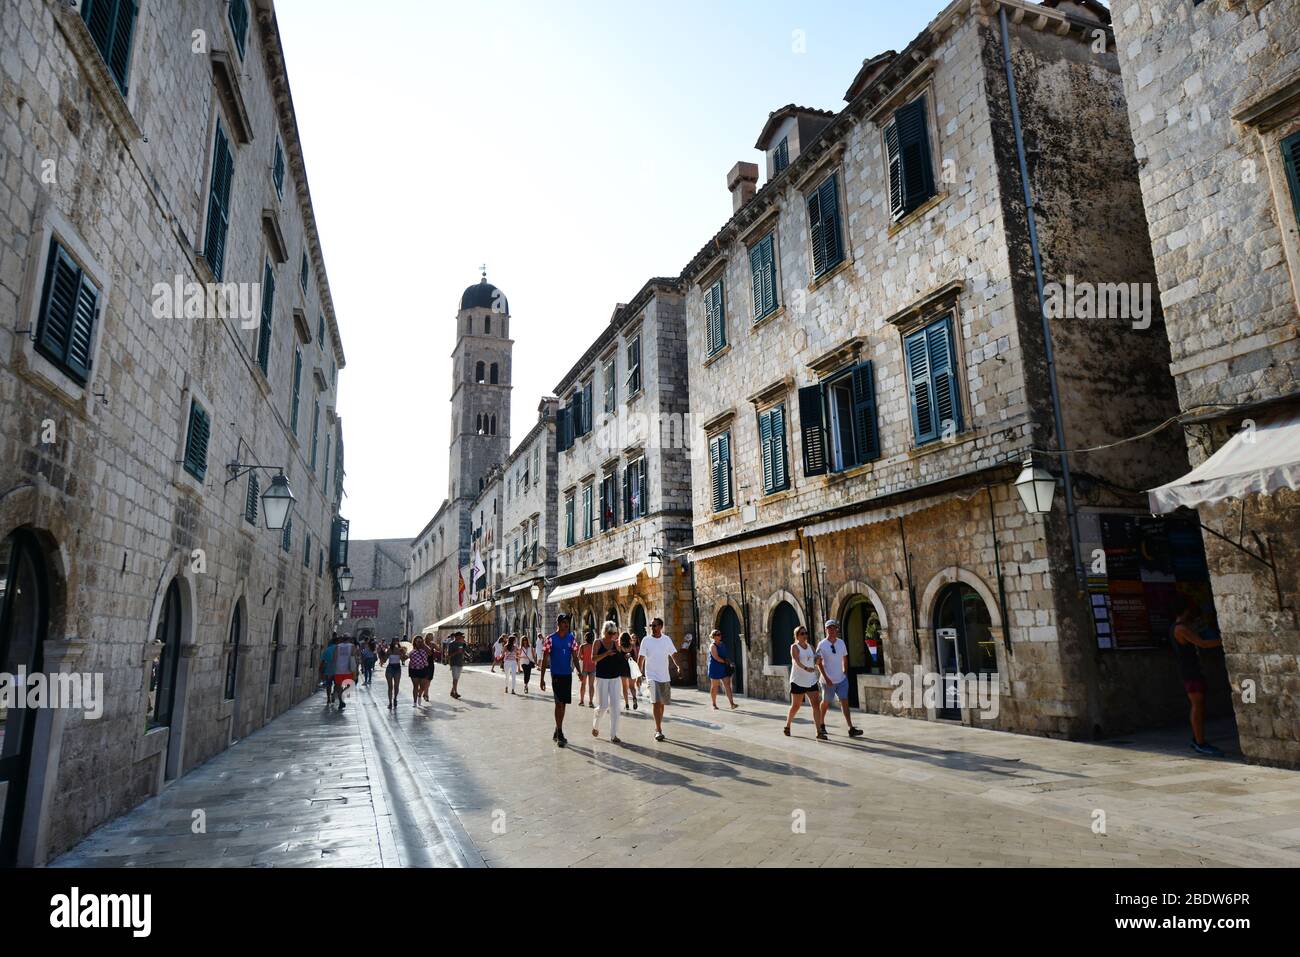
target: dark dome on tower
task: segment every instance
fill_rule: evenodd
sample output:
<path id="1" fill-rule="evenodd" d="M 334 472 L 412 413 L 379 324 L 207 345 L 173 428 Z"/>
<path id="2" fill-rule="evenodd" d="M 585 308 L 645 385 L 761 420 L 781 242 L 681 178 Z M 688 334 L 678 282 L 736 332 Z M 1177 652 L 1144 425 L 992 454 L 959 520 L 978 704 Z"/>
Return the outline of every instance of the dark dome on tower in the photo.
<path id="1" fill-rule="evenodd" d="M 506 314 L 509 313 L 508 303 L 504 293 L 487 281 L 486 275 L 480 282 L 467 288 L 463 293 L 460 306 L 461 310 L 477 308 L 496 309 Z"/>

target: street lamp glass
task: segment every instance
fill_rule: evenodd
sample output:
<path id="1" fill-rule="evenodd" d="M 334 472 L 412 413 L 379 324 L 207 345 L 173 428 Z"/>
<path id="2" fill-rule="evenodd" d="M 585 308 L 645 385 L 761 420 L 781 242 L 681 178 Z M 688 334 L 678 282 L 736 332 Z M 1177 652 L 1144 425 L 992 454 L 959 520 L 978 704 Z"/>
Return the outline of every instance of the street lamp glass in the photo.
<path id="1" fill-rule="evenodd" d="M 266 528 L 272 530 L 282 530 L 286 525 L 296 499 L 285 475 L 281 472 L 274 477 L 271 484 L 261 498 Z"/>
<path id="2" fill-rule="evenodd" d="M 662 566 L 662 561 L 661 554 L 657 548 L 651 551 L 648 562 L 649 577 L 653 579 L 659 576 Z"/>
<path id="3" fill-rule="evenodd" d="M 353 582 L 353 576 L 349 568 L 344 567 L 341 572 L 338 579 L 341 591 L 345 593 L 351 590 Z"/>
<path id="4" fill-rule="evenodd" d="M 1015 485 L 1027 512 L 1031 514 L 1048 514 L 1051 510 L 1056 486 L 1056 482 L 1051 474 L 1041 467 L 1034 467 L 1031 463 L 1027 462 Z"/>
<path id="5" fill-rule="evenodd" d="M 530 594 L 532 599 L 536 601 L 540 598 L 541 592 L 541 587 L 535 582 L 530 588 Z"/>

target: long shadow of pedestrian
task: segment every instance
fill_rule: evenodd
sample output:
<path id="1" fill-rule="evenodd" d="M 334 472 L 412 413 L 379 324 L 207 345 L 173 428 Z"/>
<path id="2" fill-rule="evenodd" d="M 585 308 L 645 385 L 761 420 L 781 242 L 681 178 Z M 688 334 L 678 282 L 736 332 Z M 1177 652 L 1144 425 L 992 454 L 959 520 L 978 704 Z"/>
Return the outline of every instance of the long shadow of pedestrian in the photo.
<path id="1" fill-rule="evenodd" d="M 720 793 L 696 783 L 692 778 L 685 774 L 653 767 L 625 758 L 616 750 L 597 752 L 592 748 L 584 748 L 571 743 L 563 750 L 584 756 L 603 770 L 627 775 L 645 783 L 684 788 L 697 794 L 712 797 L 721 797 Z M 625 743 L 621 745 L 611 745 L 612 749 L 639 751 L 649 756 L 650 751 Z"/>
<path id="2" fill-rule="evenodd" d="M 679 748 L 717 757 L 726 762 L 753 770 L 776 775 L 784 775 L 802 778 L 836 787 L 850 787 L 848 783 L 819 775 L 809 768 L 784 762 L 773 761 L 712 746 L 707 747 L 675 740 L 674 745 Z M 750 782 L 762 784 L 766 782 Z"/>

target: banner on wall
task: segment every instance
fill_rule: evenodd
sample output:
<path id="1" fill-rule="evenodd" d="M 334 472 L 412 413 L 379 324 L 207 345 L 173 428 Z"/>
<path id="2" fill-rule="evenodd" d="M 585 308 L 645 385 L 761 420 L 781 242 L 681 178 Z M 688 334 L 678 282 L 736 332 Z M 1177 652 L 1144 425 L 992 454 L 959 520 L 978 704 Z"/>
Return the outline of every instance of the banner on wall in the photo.
<path id="1" fill-rule="evenodd" d="M 1211 624 L 1215 624 L 1213 602 L 1203 544 L 1198 524 L 1188 519 L 1085 508 L 1079 511 L 1080 538 L 1097 643 L 1103 649 L 1149 648 L 1163 646 L 1168 642 L 1171 623 L 1170 606 L 1174 596 L 1181 593 L 1195 601 Z"/>
<path id="2" fill-rule="evenodd" d="M 352 601 L 352 608 L 351 617 L 355 619 L 361 619 L 363 618 L 374 619 L 378 618 L 379 614 L 380 599 L 358 599 Z"/>

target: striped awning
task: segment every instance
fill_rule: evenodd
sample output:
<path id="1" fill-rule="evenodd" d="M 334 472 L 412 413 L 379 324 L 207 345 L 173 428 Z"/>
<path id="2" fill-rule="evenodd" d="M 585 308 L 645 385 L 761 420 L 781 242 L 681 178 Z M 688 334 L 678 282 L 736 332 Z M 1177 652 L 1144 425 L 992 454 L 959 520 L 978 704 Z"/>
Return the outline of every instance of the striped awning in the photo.
<path id="1" fill-rule="evenodd" d="M 816 537 L 892 520 L 911 514 L 938 506 L 963 497 L 955 492 L 945 495 L 931 496 L 890 506 L 860 512 L 804 527 L 801 532 L 808 537 Z"/>
<path id="2" fill-rule="evenodd" d="M 710 546 L 704 546 L 691 550 L 692 561 L 702 561 L 738 552 L 790 541 L 796 539 L 796 531 L 792 529 Z"/>

